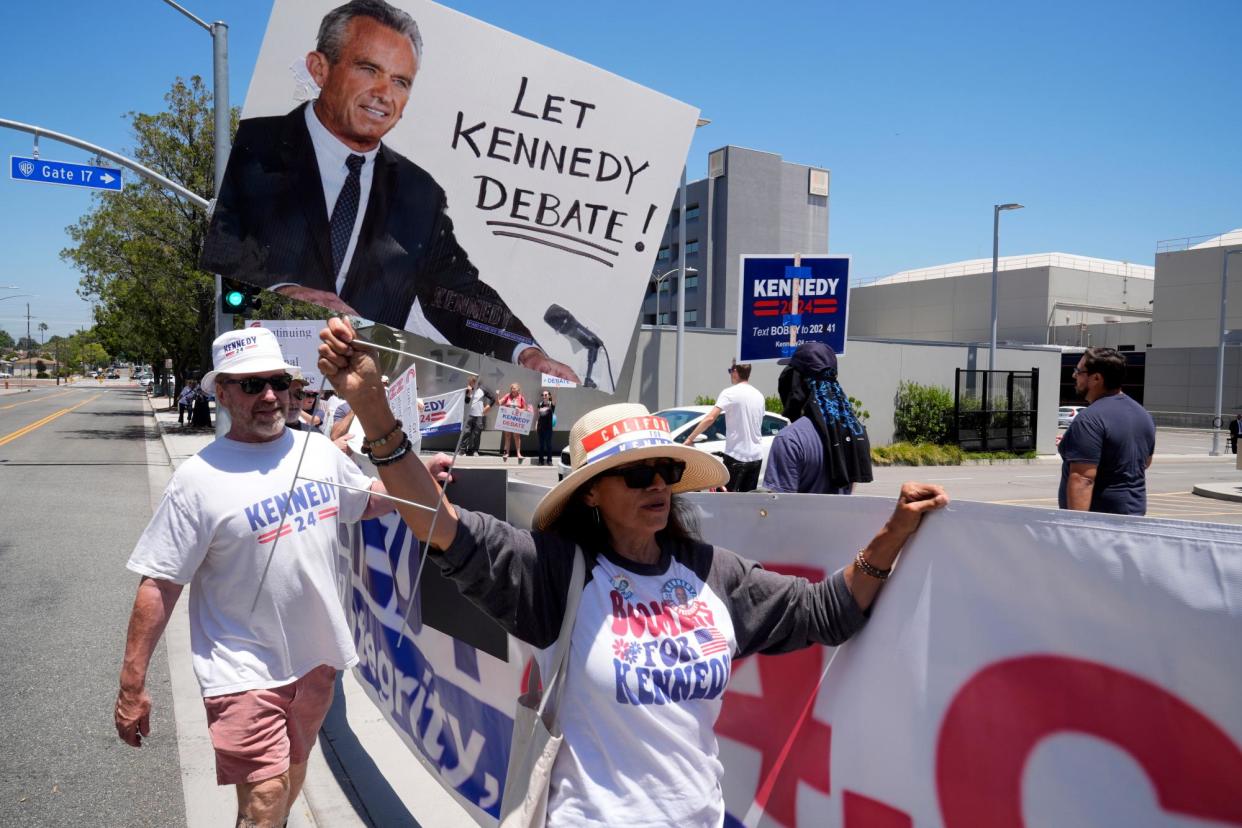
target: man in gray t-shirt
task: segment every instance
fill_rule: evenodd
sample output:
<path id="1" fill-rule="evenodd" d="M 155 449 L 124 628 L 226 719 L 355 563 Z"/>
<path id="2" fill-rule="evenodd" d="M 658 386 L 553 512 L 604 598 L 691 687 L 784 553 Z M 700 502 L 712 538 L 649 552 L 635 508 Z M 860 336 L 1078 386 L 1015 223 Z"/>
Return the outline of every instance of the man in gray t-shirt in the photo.
<path id="1" fill-rule="evenodd" d="M 1141 405 L 1121 391 L 1125 365 L 1125 357 L 1113 348 L 1088 348 L 1074 370 L 1075 388 L 1090 403 L 1072 421 L 1059 446 L 1063 464 L 1058 496 L 1059 507 L 1064 509 L 1144 516 L 1146 512 L 1145 472 L 1151 462 L 1155 444 L 1155 422 Z"/>

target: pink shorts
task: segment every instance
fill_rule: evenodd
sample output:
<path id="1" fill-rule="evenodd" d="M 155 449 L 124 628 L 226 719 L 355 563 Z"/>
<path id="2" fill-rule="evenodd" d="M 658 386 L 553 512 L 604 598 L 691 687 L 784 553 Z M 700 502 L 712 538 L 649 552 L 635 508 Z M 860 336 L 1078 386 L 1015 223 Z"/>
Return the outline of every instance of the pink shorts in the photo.
<path id="1" fill-rule="evenodd" d="M 232 785 L 257 782 L 284 774 L 291 765 L 306 762 L 333 698 L 337 670 L 327 665 L 321 665 L 292 683 L 277 687 L 204 698 L 209 728 L 216 757 L 217 780 L 219 785 Z"/>

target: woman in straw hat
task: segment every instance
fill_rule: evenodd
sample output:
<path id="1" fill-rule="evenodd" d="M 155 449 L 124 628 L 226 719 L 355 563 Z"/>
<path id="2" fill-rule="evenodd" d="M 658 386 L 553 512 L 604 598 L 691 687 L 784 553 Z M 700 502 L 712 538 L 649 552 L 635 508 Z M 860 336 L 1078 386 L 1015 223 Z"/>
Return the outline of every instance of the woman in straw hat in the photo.
<path id="1" fill-rule="evenodd" d="M 548 825 L 718 826 L 723 824 L 722 767 L 713 730 L 733 659 L 758 652 L 778 653 L 818 644 L 837 645 L 859 630 L 903 543 L 915 532 L 924 513 L 946 506 L 949 498 L 939 486 L 904 483 L 894 514 L 853 564 L 819 583 L 767 571 L 733 553 L 697 540 L 688 510 L 675 495 L 724 485 L 729 473 L 714 456 L 673 442 L 666 423 L 637 404 L 603 406 L 579 419 L 570 432 L 572 472 L 542 498 L 533 516 L 534 532 L 523 531 L 495 518 L 446 505 L 434 523 L 430 512 L 399 505 L 402 516 L 420 540 L 431 534 L 432 560 L 473 601 L 516 637 L 545 650 L 540 661 L 549 658 L 564 616 L 575 546 L 584 552 L 588 573 L 572 631 L 565 684 L 557 719 L 566 739 L 555 761 L 548 801 Z M 408 444 L 389 408 L 372 358 L 351 346 L 352 327 L 334 318 L 322 334 L 320 367 L 360 418 L 385 487 L 394 495 L 420 503 L 435 504 L 441 491 L 421 463 L 402 461 Z"/>

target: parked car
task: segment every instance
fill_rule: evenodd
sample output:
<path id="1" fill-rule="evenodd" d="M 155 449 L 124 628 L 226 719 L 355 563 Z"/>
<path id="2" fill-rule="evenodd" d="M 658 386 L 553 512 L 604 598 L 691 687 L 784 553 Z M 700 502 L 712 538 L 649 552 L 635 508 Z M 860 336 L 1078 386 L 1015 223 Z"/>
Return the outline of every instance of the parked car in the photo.
<path id="1" fill-rule="evenodd" d="M 682 444 L 701 419 L 712 410 L 712 406 L 696 406 L 679 407 L 655 412 L 653 416 L 662 417 L 668 421 L 673 440 Z M 722 413 L 703 434 L 696 439 L 693 447 L 719 456 L 724 452 L 726 415 Z M 762 466 L 760 472 L 761 481 L 765 471 L 772 440 L 778 432 L 791 422 L 784 416 L 770 412 L 765 412 L 761 425 Z M 558 466 L 558 479 L 562 479 L 571 472 L 570 452 L 566 448 L 561 454 Z"/>
<path id="2" fill-rule="evenodd" d="M 112 380 L 120 380 L 120 373 L 114 370 L 107 373 L 107 379 Z"/>
<path id="3" fill-rule="evenodd" d="M 1058 426 L 1068 428 L 1074 418 L 1085 406 L 1060 406 L 1058 413 Z"/>

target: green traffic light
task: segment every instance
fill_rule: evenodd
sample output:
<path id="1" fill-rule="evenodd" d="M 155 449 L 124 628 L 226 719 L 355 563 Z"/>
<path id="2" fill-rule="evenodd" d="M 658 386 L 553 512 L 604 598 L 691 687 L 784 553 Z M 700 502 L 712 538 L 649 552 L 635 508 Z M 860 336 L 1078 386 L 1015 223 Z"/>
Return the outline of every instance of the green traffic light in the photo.
<path id="1" fill-rule="evenodd" d="M 239 290 L 230 290 L 225 292 L 224 297 L 224 301 L 229 307 L 236 308 L 240 308 L 244 304 L 245 298 L 245 294 Z"/>

